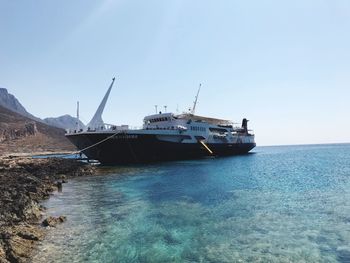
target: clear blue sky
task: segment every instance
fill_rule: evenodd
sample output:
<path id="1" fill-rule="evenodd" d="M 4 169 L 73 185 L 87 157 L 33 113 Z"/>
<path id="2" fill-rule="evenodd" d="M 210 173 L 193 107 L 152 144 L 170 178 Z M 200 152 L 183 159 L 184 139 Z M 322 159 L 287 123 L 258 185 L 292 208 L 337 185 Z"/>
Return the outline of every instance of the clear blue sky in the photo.
<path id="1" fill-rule="evenodd" d="M 39 117 L 57 116 L 67 114 L 75 115 L 76 101 L 80 100 L 82 120 L 88 123 L 109 85 L 112 77 L 116 76 L 117 80 L 105 110 L 104 119 L 107 123 L 140 125 L 145 114 L 154 113 L 154 104 L 167 105 L 170 111 L 183 110 L 191 106 L 199 83 L 204 84 L 197 108 L 198 114 L 231 119 L 238 122 L 244 117 L 250 119 L 250 127 L 255 130 L 257 143 L 261 145 L 345 142 L 350 142 L 350 0 L 245 1 L 223 0 L 215 1 L 193 0 L 130 0 L 80 1 L 62 0 L 58 1 L 36 0 L 17 1 L 11 0 L 0 0 L 0 86 L 5 87 L 19 99 L 29 112 Z"/>

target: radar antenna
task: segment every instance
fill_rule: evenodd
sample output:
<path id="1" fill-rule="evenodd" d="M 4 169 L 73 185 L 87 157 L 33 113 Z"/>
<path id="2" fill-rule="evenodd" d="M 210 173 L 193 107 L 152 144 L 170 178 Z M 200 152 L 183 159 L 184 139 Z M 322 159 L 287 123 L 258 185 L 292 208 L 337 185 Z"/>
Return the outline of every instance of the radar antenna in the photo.
<path id="1" fill-rule="evenodd" d="M 191 114 L 194 115 L 195 114 L 195 110 L 198 99 L 199 93 L 200 93 L 201 85 L 202 84 L 199 84 L 199 88 L 197 92 L 197 95 L 196 95 L 193 107 L 191 111 Z"/>

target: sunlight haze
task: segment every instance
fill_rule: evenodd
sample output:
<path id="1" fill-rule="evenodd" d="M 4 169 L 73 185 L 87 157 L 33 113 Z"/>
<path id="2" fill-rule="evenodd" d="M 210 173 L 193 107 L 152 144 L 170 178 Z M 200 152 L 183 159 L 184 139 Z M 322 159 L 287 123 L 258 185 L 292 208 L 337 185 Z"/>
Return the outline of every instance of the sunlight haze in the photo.
<path id="1" fill-rule="evenodd" d="M 94 114 L 113 77 L 116 81 L 103 115 L 105 123 L 125 124 L 140 126 L 145 115 L 154 113 L 156 104 L 160 110 L 166 104 L 168 111 L 181 112 L 192 106 L 199 84 L 202 83 L 196 114 L 201 115 L 229 119 L 239 123 L 245 117 L 250 120 L 249 127 L 255 131 L 257 145 L 304 144 L 350 142 L 349 105 L 350 91 L 350 2 L 345 0 L 273 1 L 194 1 L 119 0 L 93 1 L 89 0 L 73 1 L 64 0 L 60 1 L 16 1 L 0 0 L 0 86 L 14 94 L 29 112 L 41 118 L 76 114 L 76 101 L 80 101 L 81 120 L 86 124 Z"/>

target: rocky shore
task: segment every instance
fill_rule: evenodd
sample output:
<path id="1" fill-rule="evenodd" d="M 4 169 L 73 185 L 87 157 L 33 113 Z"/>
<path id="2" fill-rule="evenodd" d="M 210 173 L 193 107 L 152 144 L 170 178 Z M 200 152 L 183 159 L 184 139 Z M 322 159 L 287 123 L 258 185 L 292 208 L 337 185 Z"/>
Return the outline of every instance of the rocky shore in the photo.
<path id="1" fill-rule="evenodd" d="M 0 157 L 0 263 L 15 262 L 30 262 L 30 256 L 31 252 L 38 241 L 43 239 L 47 226 L 51 227 L 66 220 L 64 216 L 56 218 L 51 217 L 47 218 L 43 218 L 44 208 L 40 206 L 39 201 L 49 198 L 52 192 L 62 187 L 62 183 L 66 182 L 71 177 L 90 175 L 95 172 L 95 167 L 75 160 L 54 158 L 40 159 L 35 159 L 23 157 Z"/>

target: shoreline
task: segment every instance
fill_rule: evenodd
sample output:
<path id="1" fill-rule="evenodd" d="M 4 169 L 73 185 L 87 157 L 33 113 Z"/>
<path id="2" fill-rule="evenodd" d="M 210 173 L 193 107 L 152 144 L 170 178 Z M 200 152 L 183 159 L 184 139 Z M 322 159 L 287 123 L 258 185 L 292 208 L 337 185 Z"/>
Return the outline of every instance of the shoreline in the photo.
<path id="1" fill-rule="evenodd" d="M 6 158 L 4 159 L 19 158 L 31 158 L 34 156 L 54 156 L 59 155 L 57 156 L 64 155 L 70 155 L 76 153 L 73 151 L 43 151 L 37 152 L 33 151 L 35 152 L 13 153 L 5 153 L 1 155 L 0 156 L 0 160 Z"/>
<path id="2" fill-rule="evenodd" d="M 54 191 L 59 189 L 69 178 L 93 175 L 96 171 L 96 167 L 73 159 L 53 158 L 38 159 L 25 156 L 14 155 L 0 156 L 0 259 L 0 263 L 17 262 L 30 262 L 32 253 L 38 242 L 43 240 L 47 228 L 45 226 L 53 227 L 57 224 L 65 221 L 64 215 L 57 218 L 50 217 L 43 218 L 45 208 L 39 204 L 40 202 L 50 197 Z"/>

